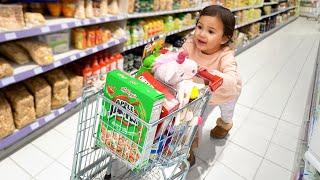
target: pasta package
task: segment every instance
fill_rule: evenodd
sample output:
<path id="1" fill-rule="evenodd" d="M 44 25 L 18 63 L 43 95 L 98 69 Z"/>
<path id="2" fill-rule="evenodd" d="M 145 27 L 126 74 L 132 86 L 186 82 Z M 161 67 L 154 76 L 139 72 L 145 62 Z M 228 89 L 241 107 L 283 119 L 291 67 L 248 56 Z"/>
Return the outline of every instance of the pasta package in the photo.
<path id="1" fill-rule="evenodd" d="M 13 42 L 8 42 L 6 43 L 0 44 L 0 53 L 10 60 L 15 62 L 21 65 L 24 64 L 28 63 L 30 61 L 30 57 L 27 51 L 23 48 Z"/>
<path id="2" fill-rule="evenodd" d="M 69 81 L 69 100 L 72 101 L 81 96 L 82 92 L 83 84 L 83 77 L 81 76 L 76 75 L 76 74 L 69 70 L 65 69 L 64 72 L 67 77 Z"/>
<path id="3" fill-rule="evenodd" d="M 11 30 L 19 30 L 25 27 L 25 25 L 23 13 L 23 6 L 14 4 L 12 5 L 8 5 L 0 4 L 0 30 L 6 30 L 4 31 Z"/>
<path id="4" fill-rule="evenodd" d="M 27 50 L 32 58 L 37 64 L 42 65 L 46 65 L 52 63 L 54 59 L 52 50 L 47 44 L 36 40 L 26 39 L 25 40 L 17 41 L 17 44 L 21 46 Z"/>
<path id="5" fill-rule="evenodd" d="M 24 13 L 25 20 L 26 24 L 26 26 L 30 28 L 33 27 L 41 26 L 46 24 L 46 21 L 43 15 L 39 13 L 35 13 L 27 12 L 28 13 Z"/>
<path id="6" fill-rule="evenodd" d="M 34 103 L 34 99 L 32 95 L 31 95 L 23 84 L 19 83 L 20 84 L 15 84 L 8 87 L 4 88 L 4 93 L 11 105 L 13 112 L 14 121 L 16 128 L 20 129 L 34 121 L 36 116 L 35 115 Z"/>
<path id="7" fill-rule="evenodd" d="M 0 78 L 6 77 L 7 76 L 11 76 L 13 74 L 13 70 L 12 66 L 8 63 L 8 61 L 0 57 Z"/>
<path id="8" fill-rule="evenodd" d="M 49 72 L 45 74 L 46 79 L 51 86 L 52 91 L 51 104 L 51 108 L 54 109 L 59 108 L 63 106 L 68 102 L 69 98 L 68 98 L 69 93 L 68 88 L 69 90 L 69 83 L 68 79 L 64 73 L 61 69 L 56 69 L 54 70 Z"/>
<path id="9" fill-rule="evenodd" d="M 32 78 L 30 78 L 24 81 L 24 83 L 30 92 L 31 92 L 35 99 L 35 106 L 36 116 L 39 117 L 43 116 L 51 112 L 51 88 L 50 86 L 45 79 L 39 76 L 36 77 Z"/>
<path id="10" fill-rule="evenodd" d="M 0 93 L 0 139 L 7 136 L 13 132 L 15 128 L 13 118 L 12 111 L 9 103 L 3 95 L 4 94 Z"/>

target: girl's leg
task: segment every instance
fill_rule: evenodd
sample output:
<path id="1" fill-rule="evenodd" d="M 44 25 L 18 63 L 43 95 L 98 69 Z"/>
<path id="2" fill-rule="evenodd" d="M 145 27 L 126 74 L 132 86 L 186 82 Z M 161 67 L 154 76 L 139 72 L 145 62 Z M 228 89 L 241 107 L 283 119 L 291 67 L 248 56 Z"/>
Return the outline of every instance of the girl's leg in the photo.
<path id="1" fill-rule="evenodd" d="M 233 120 L 234 111 L 237 100 L 237 97 L 235 100 L 219 105 L 219 107 L 221 111 L 221 118 L 218 118 L 217 120 L 216 127 L 213 129 L 212 129 L 210 133 L 211 137 L 220 139 L 225 137 L 228 133 L 231 128 L 232 128 L 233 124 Z"/>

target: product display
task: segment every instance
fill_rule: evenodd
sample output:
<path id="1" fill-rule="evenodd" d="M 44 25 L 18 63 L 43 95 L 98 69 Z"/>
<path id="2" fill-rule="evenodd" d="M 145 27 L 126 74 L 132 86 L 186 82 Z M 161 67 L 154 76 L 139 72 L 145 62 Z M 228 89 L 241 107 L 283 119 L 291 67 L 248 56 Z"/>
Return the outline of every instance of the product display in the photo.
<path id="1" fill-rule="evenodd" d="M 21 28 L 25 27 L 25 24 L 24 17 L 22 9 L 22 5 L 6 5 L 0 4 L 0 31 L 15 30 L 23 29 Z"/>
<path id="2" fill-rule="evenodd" d="M 2 93 L 0 91 L 0 139 L 4 137 L 5 137 L 13 132 L 15 128 L 14 123 L 12 112 L 10 105 Z"/>
<path id="3" fill-rule="evenodd" d="M 1 78 L 12 75 L 13 73 L 13 69 L 9 63 L 8 62 L 8 61 L 3 58 L 0 57 L 0 78 Z"/>
<path id="4" fill-rule="evenodd" d="M 83 81 L 83 77 L 77 75 L 71 71 L 67 69 L 64 69 L 64 72 L 67 78 L 68 78 L 69 84 L 69 90 L 68 88 L 69 95 L 69 100 L 72 101 L 81 96 L 82 95 Z"/>
<path id="5" fill-rule="evenodd" d="M 41 26 L 46 24 L 46 21 L 42 14 L 38 13 L 34 13 L 26 12 L 28 13 L 24 13 L 25 20 L 26 24 L 26 27 L 30 28 L 33 27 Z"/>
<path id="6" fill-rule="evenodd" d="M 42 42 L 43 42 L 49 46 L 52 50 L 54 54 L 58 54 L 66 52 L 70 50 L 70 31 L 61 31 L 63 32 L 49 34 L 47 35 L 39 36 L 39 40 Z"/>
<path id="7" fill-rule="evenodd" d="M 0 54 L 4 56 L 10 60 L 15 62 L 19 64 L 24 64 L 28 63 L 31 59 L 28 52 L 25 49 L 13 42 L 6 42 L 8 43 L 4 43 L 0 44 Z"/>
<path id="8" fill-rule="evenodd" d="M 10 104 L 12 108 L 15 126 L 19 129 L 29 124 L 35 120 L 36 116 L 34 105 L 34 99 L 32 95 L 31 95 L 23 84 L 19 83 L 20 84 L 15 84 L 7 87 L 3 89 L 3 91 Z"/>
<path id="9" fill-rule="evenodd" d="M 53 54 L 52 50 L 47 44 L 36 40 L 29 39 L 26 39 L 18 41 L 16 43 L 26 49 L 32 58 L 37 64 L 42 65 L 46 65 L 52 63 L 54 59 L 53 58 Z"/>
<path id="10" fill-rule="evenodd" d="M 50 86 L 45 79 L 39 76 L 36 77 L 28 79 L 25 81 L 24 82 L 25 85 L 29 91 L 33 95 L 34 99 L 36 115 L 38 118 L 50 113 L 51 109 L 51 97 L 52 91 Z"/>
<path id="11" fill-rule="evenodd" d="M 69 83 L 68 79 L 64 73 L 61 69 L 58 69 L 54 70 L 45 74 L 46 79 L 50 85 L 52 89 L 51 108 L 54 109 L 64 106 L 69 100 Z"/>

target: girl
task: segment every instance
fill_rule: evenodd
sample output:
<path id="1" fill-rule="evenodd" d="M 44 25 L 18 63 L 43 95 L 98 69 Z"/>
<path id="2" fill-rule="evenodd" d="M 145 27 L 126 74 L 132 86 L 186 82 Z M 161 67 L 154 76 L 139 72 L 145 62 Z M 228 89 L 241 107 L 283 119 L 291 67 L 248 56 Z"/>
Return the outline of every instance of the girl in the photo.
<path id="1" fill-rule="evenodd" d="M 221 117 L 217 119 L 215 127 L 211 130 L 210 135 L 213 138 L 225 138 L 233 124 L 233 115 L 236 103 L 241 91 L 242 83 L 237 68 L 237 64 L 235 60 L 234 53 L 230 45 L 234 31 L 235 23 L 235 18 L 231 11 L 221 6 L 216 5 L 212 5 L 203 9 L 200 13 L 199 19 L 198 19 L 194 35 L 186 40 L 185 44 L 183 45 L 183 49 L 187 51 L 190 59 L 196 61 L 201 69 L 206 69 L 210 72 L 223 78 L 223 84 L 215 91 L 210 99 L 206 112 L 203 118 L 206 119 L 208 115 L 213 109 L 214 107 L 219 106 L 221 113 Z M 195 164 L 195 160 L 192 149 L 190 152 L 189 160 L 191 165 Z M 198 137 L 194 140 L 197 141 Z"/>

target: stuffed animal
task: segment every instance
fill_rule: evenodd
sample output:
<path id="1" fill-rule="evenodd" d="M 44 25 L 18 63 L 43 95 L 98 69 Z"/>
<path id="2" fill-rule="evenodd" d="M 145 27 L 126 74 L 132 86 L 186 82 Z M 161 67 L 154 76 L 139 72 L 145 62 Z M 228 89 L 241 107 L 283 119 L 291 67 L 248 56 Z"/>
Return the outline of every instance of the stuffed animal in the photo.
<path id="1" fill-rule="evenodd" d="M 187 53 L 185 52 L 176 53 L 172 52 L 168 52 L 170 53 L 163 54 L 156 58 L 153 67 L 154 76 L 158 79 L 171 86 L 175 88 L 177 92 L 177 98 L 180 104 L 179 108 L 183 108 L 187 104 L 189 103 L 190 97 L 194 87 L 201 89 L 206 85 L 194 83 L 192 79 L 197 73 L 198 66 L 196 62 L 192 60 L 187 58 Z M 175 124 L 176 125 L 181 123 L 181 121 L 186 120 L 186 115 L 188 111 L 186 108 L 184 111 L 178 113 L 176 117 Z M 187 119 L 191 120 L 193 116 L 189 113 Z"/>

